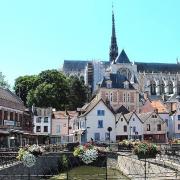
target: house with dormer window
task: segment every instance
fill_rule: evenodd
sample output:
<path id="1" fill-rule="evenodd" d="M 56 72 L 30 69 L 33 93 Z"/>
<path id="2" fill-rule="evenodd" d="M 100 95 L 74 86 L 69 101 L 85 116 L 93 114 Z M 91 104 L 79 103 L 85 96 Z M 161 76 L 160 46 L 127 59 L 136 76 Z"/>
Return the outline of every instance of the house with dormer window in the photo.
<path id="1" fill-rule="evenodd" d="M 85 108 L 81 108 L 84 110 L 81 114 L 77 119 L 75 123 L 76 125 L 74 131 L 76 138 L 78 135 L 78 141 L 81 143 L 89 142 L 92 139 L 97 142 L 109 142 L 109 139 L 114 142 L 116 140 L 115 127 L 115 115 L 112 109 L 101 99 L 94 98 Z M 109 127 L 113 128 L 109 135 L 108 128 Z"/>
<path id="2" fill-rule="evenodd" d="M 147 112 L 149 113 L 144 113 L 138 114 L 139 117 L 143 123 L 143 132 L 144 140 L 149 140 L 158 143 L 165 143 L 167 140 L 167 127 L 166 123 L 160 116 L 157 112 Z"/>

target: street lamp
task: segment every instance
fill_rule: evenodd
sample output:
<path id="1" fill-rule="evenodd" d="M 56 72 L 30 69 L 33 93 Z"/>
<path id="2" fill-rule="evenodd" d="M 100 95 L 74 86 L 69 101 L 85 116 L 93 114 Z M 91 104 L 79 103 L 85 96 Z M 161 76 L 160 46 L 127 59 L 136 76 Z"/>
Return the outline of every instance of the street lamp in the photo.
<path id="1" fill-rule="evenodd" d="M 131 132 L 132 126 L 130 126 L 130 141 L 131 139 Z"/>
<path id="2" fill-rule="evenodd" d="M 110 146 L 110 132 L 112 131 L 112 127 L 108 127 L 107 129 L 109 133 L 109 148 Z"/>

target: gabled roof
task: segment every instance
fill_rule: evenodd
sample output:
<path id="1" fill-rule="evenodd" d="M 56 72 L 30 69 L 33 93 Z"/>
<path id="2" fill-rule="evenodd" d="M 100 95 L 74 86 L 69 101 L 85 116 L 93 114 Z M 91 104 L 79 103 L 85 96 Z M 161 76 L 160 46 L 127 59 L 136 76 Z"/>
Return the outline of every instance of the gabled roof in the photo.
<path id="1" fill-rule="evenodd" d="M 112 113 L 114 115 L 113 109 L 108 106 L 103 100 L 103 99 L 96 100 L 98 99 L 94 98 L 89 104 L 89 107 L 88 105 L 84 113 L 79 116 L 82 117 L 86 115 L 90 112 L 92 111 L 90 110 L 92 110 L 97 106 L 95 105 L 99 104 L 99 102 L 103 102 L 103 103 Z"/>
<path id="2" fill-rule="evenodd" d="M 149 113 L 144 113 L 138 114 L 139 118 L 143 121 L 141 122 L 145 122 L 151 115 L 152 114 L 155 112 L 147 112 Z"/>
<path id="3" fill-rule="evenodd" d="M 126 108 L 122 105 L 121 107 L 117 109 L 115 113 L 120 113 L 125 114 L 129 113 L 129 109 L 128 111 L 127 108 Z"/>
<path id="4" fill-rule="evenodd" d="M 23 102 L 16 94 L 12 93 L 9 89 L 5 89 L 1 87 L 0 88 L 0 105 L 3 106 L 4 106 L 15 109 L 15 108 L 23 110 L 25 109 Z M 5 103 L 7 102 L 12 102 L 10 103 Z"/>
<path id="5" fill-rule="evenodd" d="M 112 81 L 111 89 L 112 88 L 117 88 L 124 89 L 124 82 L 127 81 L 129 82 L 129 88 L 130 90 L 134 90 L 134 87 L 133 86 L 126 77 L 118 73 L 119 74 L 110 74 L 110 77 L 106 78 L 108 77 L 104 77 L 102 82 L 100 86 L 101 87 L 107 87 L 106 82 L 106 81 L 110 81 L 108 80 Z"/>
<path id="6" fill-rule="evenodd" d="M 67 111 L 57 111 L 53 112 L 53 119 L 67 119 L 68 115 L 67 117 L 67 113 L 68 112 L 70 119 L 74 118 L 72 117 L 77 117 L 78 116 L 78 112 L 74 111 L 69 111 L 65 112 Z"/>
<path id="7" fill-rule="evenodd" d="M 153 101 L 147 100 L 143 106 L 141 107 L 140 112 L 144 113 L 149 112 L 151 112 L 157 110 L 159 114 L 160 113 L 168 113 L 168 110 L 165 104 L 160 100 L 151 100 Z"/>
<path id="8" fill-rule="evenodd" d="M 131 63 L 129 59 L 124 50 L 125 49 L 123 49 L 115 61 L 115 63 L 121 63 L 119 64 L 124 63 Z"/>
<path id="9" fill-rule="evenodd" d="M 159 116 L 160 115 L 155 112 L 147 112 L 149 113 L 144 113 L 138 114 L 139 118 L 143 121 L 141 122 L 144 122 L 151 117 L 151 115 L 155 113 L 164 123 L 165 121 Z"/>
<path id="10" fill-rule="evenodd" d="M 127 114 L 124 114 L 125 119 L 126 117 L 126 119 L 128 123 L 133 114 L 133 112 L 131 112 Z"/>

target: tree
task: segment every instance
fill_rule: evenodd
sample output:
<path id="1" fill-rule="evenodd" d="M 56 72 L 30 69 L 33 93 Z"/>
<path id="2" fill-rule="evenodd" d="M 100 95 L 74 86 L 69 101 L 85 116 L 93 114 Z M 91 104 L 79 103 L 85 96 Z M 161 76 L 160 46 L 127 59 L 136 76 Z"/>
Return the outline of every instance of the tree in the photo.
<path id="1" fill-rule="evenodd" d="M 15 81 L 15 84 L 14 88 L 16 95 L 20 97 L 22 100 L 23 102 L 24 100 L 24 104 L 27 105 L 27 96 L 29 92 L 29 91 L 34 90 L 36 89 L 34 88 L 36 88 L 38 84 L 37 77 L 36 75 L 25 75 L 27 76 L 22 76 L 18 77 Z"/>
<path id="2" fill-rule="evenodd" d="M 5 81 L 5 77 L 2 73 L 1 71 L 0 73 L 0 87 L 6 88 L 10 88 L 10 86 L 6 80 Z"/>
<path id="3" fill-rule="evenodd" d="M 68 81 L 66 77 L 63 74 L 56 70 L 49 70 L 41 72 L 38 76 L 37 81 L 39 85 L 36 88 L 29 91 L 27 98 L 27 102 L 28 106 L 30 106 L 34 104 L 35 106 L 44 107 L 53 107 L 57 109 L 58 110 L 64 110 L 66 105 L 68 102 L 67 95 L 69 91 L 68 85 Z"/>
<path id="4" fill-rule="evenodd" d="M 71 76 L 69 80 L 70 84 L 69 82 L 70 89 L 69 87 L 70 91 L 70 93 L 68 99 L 69 97 L 69 109 L 71 110 L 75 110 L 79 107 L 82 107 L 87 100 L 87 97 L 88 89 L 84 84 L 84 80 L 80 79 L 76 76 Z"/>
<path id="5" fill-rule="evenodd" d="M 77 107 L 82 107 L 87 100 L 87 94 L 88 90 L 86 86 L 84 85 L 84 81 L 76 76 L 71 77 L 67 77 L 60 72 L 56 70 L 45 70 L 47 71 L 42 71 L 39 75 L 35 76 L 23 76 L 16 79 L 14 88 L 17 95 L 20 95 L 21 99 L 25 102 L 25 105 L 29 106 L 29 107 L 33 105 L 40 107 L 52 107 L 57 109 L 58 110 L 66 110 L 64 109 L 72 110 L 76 110 Z"/>

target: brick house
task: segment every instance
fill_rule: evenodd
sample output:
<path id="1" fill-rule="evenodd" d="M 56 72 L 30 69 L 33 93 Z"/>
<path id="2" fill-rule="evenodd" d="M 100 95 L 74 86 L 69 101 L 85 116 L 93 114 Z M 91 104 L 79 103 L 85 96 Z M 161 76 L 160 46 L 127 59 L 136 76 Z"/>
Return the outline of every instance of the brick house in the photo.
<path id="1" fill-rule="evenodd" d="M 32 128 L 33 126 L 31 116 L 28 112 L 25 111 L 25 107 L 21 99 L 9 90 L 0 87 L 0 148 L 11 147 L 15 147 L 24 145 L 28 142 L 30 138 L 29 137 L 32 133 Z"/>

